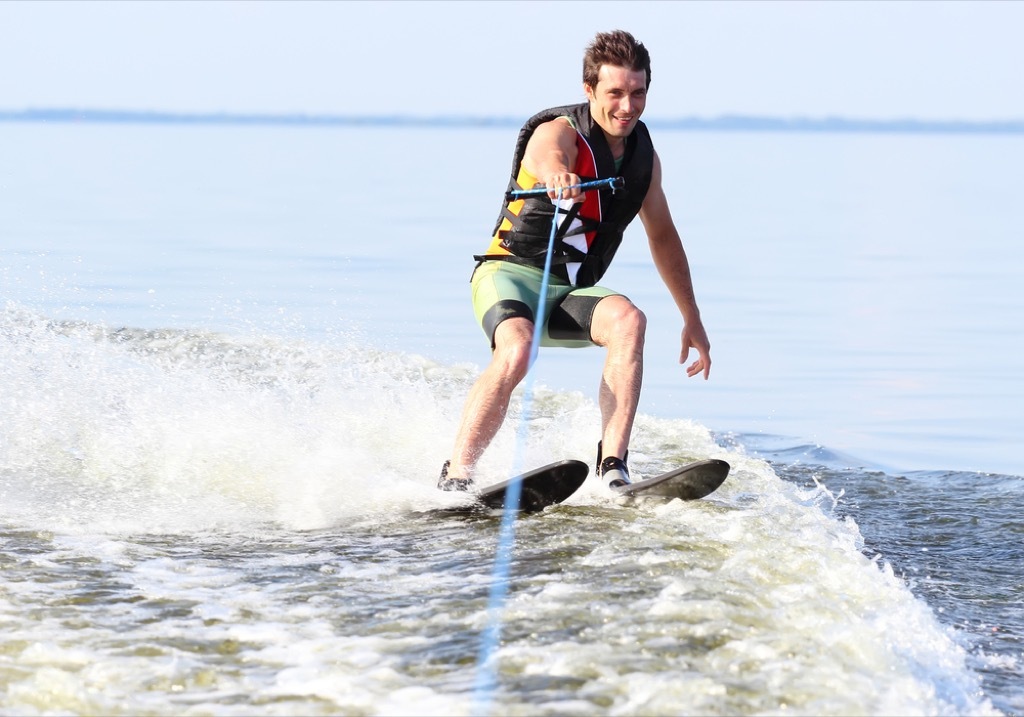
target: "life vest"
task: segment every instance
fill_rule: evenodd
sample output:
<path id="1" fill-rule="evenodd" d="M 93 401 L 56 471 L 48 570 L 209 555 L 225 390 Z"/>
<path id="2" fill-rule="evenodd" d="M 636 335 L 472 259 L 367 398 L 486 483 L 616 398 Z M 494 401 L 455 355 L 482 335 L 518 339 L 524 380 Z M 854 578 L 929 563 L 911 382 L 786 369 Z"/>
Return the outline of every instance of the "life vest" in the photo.
<path id="1" fill-rule="evenodd" d="M 623 186 L 614 190 L 608 187 L 586 192 L 584 201 L 558 210 L 564 217 L 557 228 L 552 259 L 552 273 L 574 285 L 583 287 L 595 285 L 605 273 L 622 241 L 624 229 L 639 213 L 651 181 L 654 153 L 649 133 L 643 122 L 639 122 L 627 138 L 623 160 L 618 171 L 603 131 L 592 119 L 588 102 L 544 110 L 530 118 L 520 131 L 515 147 L 509 191 L 532 189 L 537 180 L 521 167 L 528 141 L 538 126 L 559 117 L 570 117 L 577 132 L 577 158 L 572 171 L 584 182 L 619 176 L 624 180 Z M 506 260 L 544 268 L 556 205 L 545 195 L 533 196 L 514 200 L 506 193 L 488 251 L 477 260 Z"/>

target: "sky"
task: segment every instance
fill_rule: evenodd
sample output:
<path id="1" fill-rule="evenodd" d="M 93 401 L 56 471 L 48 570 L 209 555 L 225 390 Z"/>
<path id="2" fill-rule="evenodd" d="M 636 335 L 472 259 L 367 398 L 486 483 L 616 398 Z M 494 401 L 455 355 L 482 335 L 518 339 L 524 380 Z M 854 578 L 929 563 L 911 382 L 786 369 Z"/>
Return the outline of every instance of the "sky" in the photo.
<path id="1" fill-rule="evenodd" d="M 960 120 L 1023 120 L 1024 2 L 824 1 L 621 2 L 617 1 L 489 1 L 253 2 L 248 0 L 112 2 L 3 0 L 0 13 L 0 110 L 68 108 L 186 112 L 526 116 L 543 107 L 581 101 L 581 57 L 595 31 L 626 28 L 650 49 L 653 68 L 647 118 L 710 117 L 731 114 L 816 118 Z"/>

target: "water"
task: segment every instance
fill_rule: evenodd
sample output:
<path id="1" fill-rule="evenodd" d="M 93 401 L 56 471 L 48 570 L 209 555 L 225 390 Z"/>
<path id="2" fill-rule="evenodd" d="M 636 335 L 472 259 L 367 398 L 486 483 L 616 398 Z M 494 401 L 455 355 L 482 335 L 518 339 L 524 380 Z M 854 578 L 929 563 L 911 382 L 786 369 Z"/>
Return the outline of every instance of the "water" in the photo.
<path id="1" fill-rule="evenodd" d="M 498 521 L 438 519 L 428 511 L 461 499 L 432 489 L 470 383 L 487 356 L 468 304 L 469 255 L 481 249 L 506 178 L 512 130 L 14 125 L 0 126 L 0 281 L 6 303 L 0 315 L 0 622 L 0 711 L 12 714 L 469 714 Z M 589 483 L 563 507 L 519 522 L 493 708 L 501 714 L 977 714 L 1022 712 L 1023 468 L 1014 440 L 1020 433 L 1019 331 L 1020 185 L 1010 181 L 1024 154 L 1020 137 L 662 133 L 656 136 L 677 221 L 684 231 L 715 362 L 709 383 L 680 378 L 675 311 L 645 262 L 640 233 L 607 278 L 643 306 L 650 320 L 646 386 L 631 452 L 633 470 L 649 475 L 691 458 L 724 457 L 734 468 L 722 490 L 698 503 L 618 505 Z M 602 356 L 598 351 L 542 351 L 525 463 L 592 457 L 600 418 L 592 398 Z M 516 413 L 484 460 L 483 473 L 497 481 L 516 453 Z"/>

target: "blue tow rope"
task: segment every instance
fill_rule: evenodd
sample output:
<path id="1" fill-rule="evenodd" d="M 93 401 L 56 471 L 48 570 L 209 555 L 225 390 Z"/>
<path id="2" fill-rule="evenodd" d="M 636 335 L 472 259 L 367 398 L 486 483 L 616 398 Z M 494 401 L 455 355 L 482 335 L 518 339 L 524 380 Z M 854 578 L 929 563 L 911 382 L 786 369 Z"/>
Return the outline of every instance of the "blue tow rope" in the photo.
<path id="1" fill-rule="evenodd" d="M 496 683 L 497 661 L 494 653 L 499 646 L 502 622 L 501 613 L 508 593 L 508 575 L 515 536 L 515 526 L 521 495 L 521 480 L 513 480 L 506 492 L 488 604 L 488 618 L 477 662 L 477 673 L 474 688 L 472 715 L 484 715 L 488 713 Z M 607 186 L 614 190 L 623 186 L 623 180 L 618 177 L 587 182 L 560 189 L 556 200 L 535 317 L 534 329 L 524 391 L 523 405 L 516 441 L 517 450 L 513 465 L 513 476 L 522 474 L 522 451 L 526 442 L 529 414 L 532 407 L 534 375 L 532 369 L 538 355 L 545 319 L 544 315 L 559 214 L 566 212 L 559 206 L 564 190 L 576 187 L 586 190 Z M 548 188 L 509 191 L 506 196 L 511 199 L 547 194 Z"/>

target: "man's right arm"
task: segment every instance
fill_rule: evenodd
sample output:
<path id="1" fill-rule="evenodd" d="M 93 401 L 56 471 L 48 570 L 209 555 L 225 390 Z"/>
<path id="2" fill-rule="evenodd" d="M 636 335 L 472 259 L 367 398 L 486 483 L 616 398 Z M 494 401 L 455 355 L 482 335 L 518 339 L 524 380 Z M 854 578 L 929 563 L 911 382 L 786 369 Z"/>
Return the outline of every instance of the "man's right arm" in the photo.
<path id="1" fill-rule="evenodd" d="M 558 198 L 558 190 L 567 187 L 575 187 L 580 184 L 580 178 L 570 170 L 574 166 L 577 156 L 576 138 L 577 134 L 566 118 L 558 118 L 542 124 L 535 130 L 528 143 L 522 164 L 525 169 L 548 188 L 548 196 L 552 199 Z M 574 188 L 564 190 L 563 198 L 576 198 L 582 196 L 581 190 Z"/>

